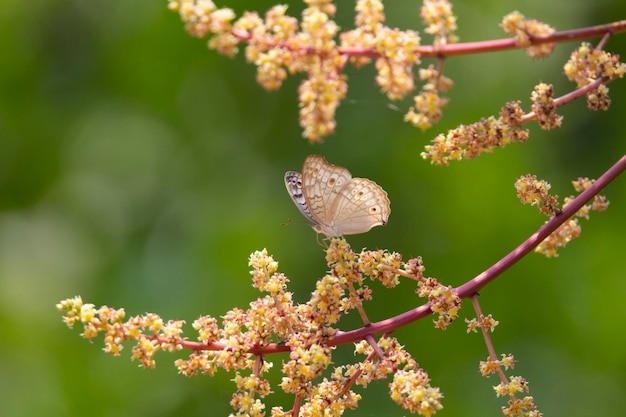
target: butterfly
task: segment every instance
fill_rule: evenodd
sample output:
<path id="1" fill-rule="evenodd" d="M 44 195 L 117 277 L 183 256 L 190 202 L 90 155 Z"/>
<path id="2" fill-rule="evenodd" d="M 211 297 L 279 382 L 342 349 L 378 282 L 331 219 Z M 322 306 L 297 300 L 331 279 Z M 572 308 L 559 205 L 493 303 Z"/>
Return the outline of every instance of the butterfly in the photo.
<path id="1" fill-rule="evenodd" d="M 369 179 L 359 178 L 353 178 L 349 171 L 345 168 L 328 163 L 323 156 L 311 155 L 305 159 L 301 173 L 290 171 L 286 172 L 284 178 L 286 188 L 293 202 L 303 215 L 312 222 L 314 230 L 329 237 L 334 237 L 352 234 L 365 233 L 373 227 L 386 224 L 391 211 L 387 193 L 377 184 Z"/>

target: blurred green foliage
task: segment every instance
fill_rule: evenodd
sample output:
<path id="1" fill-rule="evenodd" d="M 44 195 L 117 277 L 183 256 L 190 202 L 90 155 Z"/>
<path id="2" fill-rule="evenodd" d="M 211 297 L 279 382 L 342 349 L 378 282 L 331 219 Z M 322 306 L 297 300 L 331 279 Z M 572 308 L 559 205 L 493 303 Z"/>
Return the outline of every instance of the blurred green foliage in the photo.
<path id="1" fill-rule="evenodd" d="M 230 414 L 231 373 L 188 379 L 178 375 L 172 363 L 180 355 L 158 354 L 156 370 L 139 370 L 126 349 L 118 359 L 101 353 L 101 339 L 91 345 L 64 326 L 54 307 L 59 300 L 79 294 L 88 302 L 126 308 L 128 315 L 152 312 L 190 322 L 201 314 L 221 315 L 233 306 L 243 308 L 258 295 L 250 286 L 246 256 L 256 249 L 268 248 L 289 278 L 297 301 L 304 301 L 325 269 L 322 249 L 283 189 L 283 172 L 300 168 L 306 154 L 316 153 L 382 185 L 390 195 L 392 212 L 388 226 L 348 239 L 354 248 L 388 248 L 409 257 L 422 256 L 429 274 L 452 286 L 467 281 L 514 248 L 544 222 L 533 208 L 519 205 L 514 193 L 513 180 L 529 172 L 547 180 L 561 197 L 573 193 L 569 181 L 579 176 L 597 177 L 624 153 L 625 81 L 610 84 L 613 107 L 607 113 L 590 113 L 582 100 L 559 110 L 565 116 L 563 129 L 547 133 L 533 128 L 529 142 L 446 168 L 433 167 L 419 158 L 423 146 L 439 132 L 496 113 L 506 100 L 521 99 L 526 107 L 532 86 L 539 81 L 554 83 L 558 96 L 574 88 L 562 76 L 562 66 L 576 43 L 559 45 L 551 57 L 534 62 L 518 51 L 453 58 L 446 62 L 446 73 L 456 81 L 443 122 L 425 134 L 401 122 L 409 102 L 395 103 L 401 110 L 392 110 L 373 82 L 373 69 L 349 70 L 349 94 L 338 112 L 338 133 L 315 147 L 301 139 L 297 118 L 297 77 L 288 80 L 279 92 L 267 93 L 254 83 L 254 69 L 240 56 L 230 60 L 206 49 L 203 42 L 186 36 L 176 14 L 167 11 L 166 1 L 49 0 L 42 2 L 3 1 L 0 10 L 0 296 L 0 400 L 4 416 L 209 416 Z M 554 260 L 531 254 L 481 293 L 482 308 L 501 322 L 494 335 L 497 351 L 512 354 L 520 361 L 513 374 L 525 375 L 539 408 L 548 416 L 622 416 L 626 388 L 624 234 L 626 230 L 626 188 L 621 177 L 605 191 L 612 205 L 582 224 L 583 233 Z M 445 395 L 443 416 L 498 416 L 501 403 L 490 388 L 499 381 L 480 378 L 477 363 L 488 355 L 479 335 L 466 335 L 462 319 L 445 332 L 434 330 L 428 319 L 396 332 Z M 569 3 L 490 1 L 455 4 L 462 42 L 504 37 L 497 26 L 502 16 L 515 9 L 563 30 L 609 22 L 626 15 L 623 1 L 575 1 Z M 421 304 L 409 282 L 391 291 L 374 284 L 374 299 L 365 308 L 377 321 Z M 401 416 L 407 414 L 388 399 L 386 382 L 369 387 L 359 410 L 346 415 Z M 421 30 L 418 2 L 387 2 L 388 25 Z M 263 13 L 273 2 L 221 2 L 240 13 L 249 6 Z M 626 51 L 624 34 L 611 39 L 607 49 L 622 54 Z M 339 25 L 350 28 L 352 12 L 339 2 Z M 355 360 L 349 346 L 337 349 L 336 363 Z M 289 406 L 291 398 L 277 393 L 267 404 Z M 349 316 L 345 329 L 359 325 Z M 473 316 L 467 304 L 461 315 Z M 293 1 L 292 14 L 303 6 Z"/>

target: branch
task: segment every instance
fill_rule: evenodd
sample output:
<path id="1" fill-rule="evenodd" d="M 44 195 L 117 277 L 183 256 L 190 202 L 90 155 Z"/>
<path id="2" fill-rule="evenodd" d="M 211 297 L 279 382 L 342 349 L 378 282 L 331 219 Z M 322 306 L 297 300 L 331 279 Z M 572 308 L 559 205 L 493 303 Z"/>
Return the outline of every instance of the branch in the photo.
<path id="1" fill-rule="evenodd" d="M 494 52 L 521 48 L 513 37 L 495 40 L 438 45 L 424 45 L 416 48 L 416 52 L 423 57 L 446 57 L 481 52 Z M 604 36 L 608 33 L 614 34 L 626 32 L 626 19 L 607 24 L 578 29 L 555 32 L 549 35 L 535 36 L 530 39 L 530 46 L 543 44 L 572 41 Z M 375 58 L 381 55 L 375 48 L 345 47 L 338 47 L 338 52 L 342 55 L 354 57 L 362 57 Z M 288 49 L 293 49 L 289 42 L 275 42 L 268 38 L 257 38 L 256 40 L 268 46 L 275 46 Z M 249 41 L 254 37 L 250 33 L 239 30 L 232 30 L 231 34 L 243 41 Z M 316 47 L 300 47 L 299 51 L 309 54 L 318 52 Z"/>
<path id="2" fill-rule="evenodd" d="M 609 169 L 588 188 L 579 195 L 563 209 L 561 213 L 555 216 L 525 241 L 503 258 L 471 280 L 455 289 L 460 298 L 467 298 L 472 296 L 500 275 L 536 247 L 548 236 L 572 216 L 590 200 L 618 176 L 626 170 L 626 154 Z M 340 333 L 329 341 L 329 345 L 339 345 L 361 340 L 368 335 L 391 332 L 396 329 L 432 314 L 429 304 L 426 304 L 391 318 L 354 330 Z"/>
<path id="3" fill-rule="evenodd" d="M 514 38 L 507 38 L 496 40 L 441 45 L 439 46 L 422 46 L 417 49 L 422 57 L 441 57 L 467 54 L 469 52 L 493 52 L 520 48 Z M 626 32 L 626 20 L 623 20 L 603 25 L 599 25 L 585 28 L 556 32 L 548 35 L 531 37 L 530 44 L 533 45 L 580 40 L 596 37 L 603 36 L 607 33 L 615 34 L 619 33 Z"/>

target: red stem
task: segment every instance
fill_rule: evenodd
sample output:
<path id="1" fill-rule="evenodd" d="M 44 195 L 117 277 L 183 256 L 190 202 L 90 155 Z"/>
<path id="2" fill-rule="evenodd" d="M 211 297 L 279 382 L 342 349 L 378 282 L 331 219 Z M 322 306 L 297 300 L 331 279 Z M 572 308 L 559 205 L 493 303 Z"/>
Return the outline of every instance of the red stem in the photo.
<path id="1" fill-rule="evenodd" d="M 455 289 L 459 297 L 468 298 L 475 294 L 513 265 L 537 246 L 549 235 L 568 219 L 626 169 L 626 155 L 624 155 L 587 189 L 577 196 L 571 203 L 564 207 L 561 213 L 551 219 L 534 234 L 503 258 L 492 266 L 471 280 Z M 363 339 L 367 334 L 378 334 L 391 331 L 429 315 L 432 313 L 428 304 L 426 304 L 396 316 L 370 325 L 370 326 L 339 334 L 330 341 L 330 345 L 339 345 Z"/>
<path id="2" fill-rule="evenodd" d="M 439 46 L 425 45 L 416 48 L 416 52 L 423 57 L 443 57 L 482 52 L 492 52 L 523 48 L 516 44 L 514 37 L 496 40 L 438 45 Z M 626 19 L 607 24 L 557 32 L 548 35 L 531 37 L 530 42 L 531 46 L 540 44 L 572 41 L 619 33 L 626 31 Z M 375 58 L 381 55 L 373 48 L 345 47 L 339 47 L 338 50 L 341 55 L 348 56 L 358 56 Z M 246 31 L 231 30 L 232 34 L 243 41 L 250 41 L 253 37 Z M 291 49 L 287 42 L 275 43 L 269 38 L 267 39 L 256 39 L 257 41 L 268 45 Z M 312 47 L 298 48 L 302 53 L 317 53 L 316 49 Z"/>

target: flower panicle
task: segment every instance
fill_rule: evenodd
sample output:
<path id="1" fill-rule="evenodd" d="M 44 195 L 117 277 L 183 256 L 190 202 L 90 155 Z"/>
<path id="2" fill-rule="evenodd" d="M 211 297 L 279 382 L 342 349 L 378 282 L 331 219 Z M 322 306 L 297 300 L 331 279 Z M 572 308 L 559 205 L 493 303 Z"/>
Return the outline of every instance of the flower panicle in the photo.
<path id="1" fill-rule="evenodd" d="M 238 53 L 241 44 L 245 44 L 245 56 L 247 61 L 256 66 L 256 80 L 266 90 L 278 90 L 289 75 L 300 72 L 307 74 L 298 90 L 300 123 L 305 138 L 312 142 L 320 142 L 325 137 L 334 133 L 336 127 L 335 112 L 347 93 L 347 78 L 343 71 L 346 63 L 350 62 L 357 68 L 374 62 L 376 70 L 375 82 L 390 100 L 401 100 L 416 89 L 414 67 L 420 64 L 419 48 L 421 40 L 419 33 L 412 30 L 402 30 L 385 25 L 385 12 L 382 0 L 357 0 L 355 8 L 354 28 L 341 32 L 335 20 L 336 6 L 330 1 L 308 1 L 299 19 L 287 14 L 287 5 L 275 5 L 262 16 L 255 12 L 245 12 L 238 18 L 231 8 L 218 8 L 212 0 L 168 0 L 168 8 L 178 13 L 189 35 L 200 38 L 209 38 L 208 47 L 230 57 Z M 453 86 L 451 80 L 429 67 L 419 71 L 419 77 L 423 84 L 421 92 L 414 97 L 414 104 L 405 115 L 405 120 L 422 129 L 426 129 L 439 120 L 449 100 L 439 95 Z M 423 3 L 419 13 L 425 26 L 425 32 L 434 36 L 434 45 L 444 45 L 458 42 L 456 17 L 448 0 L 428 0 Z"/>
<path id="2" fill-rule="evenodd" d="M 604 195 L 596 194 L 591 203 L 583 205 L 575 214 L 561 225 L 537 246 L 535 251 L 549 257 L 557 257 L 559 248 L 564 246 L 570 241 L 578 237 L 581 233 L 580 218 L 584 218 L 588 220 L 590 211 L 605 211 L 610 203 Z M 538 205 L 540 213 L 552 218 L 560 213 L 558 196 L 549 194 L 550 184 L 543 180 L 538 180 L 536 176 L 528 174 L 519 178 L 515 184 L 518 196 L 524 204 Z M 579 178 L 571 183 L 576 192 L 581 192 L 590 187 L 596 181 L 588 178 Z M 574 196 L 564 197 L 563 208 L 574 200 Z"/>
<path id="3" fill-rule="evenodd" d="M 446 0 L 425 0 L 422 4 L 420 12 L 420 16 L 427 26 L 424 31 L 429 34 L 435 36 L 435 45 L 441 45 L 457 43 L 459 39 L 456 34 L 457 26 L 457 18 L 452 11 L 452 4 Z"/>
<path id="4" fill-rule="evenodd" d="M 552 216 L 558 214 L 560 211 L 558 200 L 558 195 L 554 195 L 548 194 L 552 186 L 544 180 L 540 180 L 534 175 L 528 174 L 517 179 L 514 185 L 517 191 L 517 196 L 523 204 L 529 204 L 538 207 L 540 213 L 547 216 Z"/>
<path id="5" fill-rule="evenodd" d="M 626 73 L 626 64 L 619 61 L 619 56 L 610 53 L 598 48 L 593 48 L 588 42 L 583 42 L 576 50 L 571 53 L 570 58 L 563 67 L 564 74 L 570 81 L 575 82 L 578 88 L 582 88 L 598 79 L 603 79 L 609 81 L 619 78 L 623 78 Z M 601 84 L 599 87 L 587 93 L 587 105 L 590 110 L 608 110 L 611 102 L 608 96 L 609 89 L 605 84 Z"/>
<path id="6" fill-rule="evenodd" d="M 432 278 L 423 278 L 424 267 L 420 257 L 404 262 L 399 254 L 382 250 L 354 252 L 343 238 L 333 238 L 325 254 L 331 271 L 318 281 L 309 301 L 302 304 L 295 304 L 287 287 L 289 281 L 278 269 L 278 264 L 266 249 L 253 252 L 249 258 L 252 285 L 264 294 L 250 303 L 248 309 L 234 308 L 222 315 L 221 322 L 213 316 L 200 316 L 190 324 L 197 335 L 197 341 L 190 341 L 183 337 L 184 320 L 164 320 L 153 312 L 127 318 L 124 310 L 84 303 L 79 296 L 61 301 L 56 307 L 65 313 L 64 321 L 70 327 L 81 323 L 84 328 L 83 337 L 91 340 L 103 332 L 105 352 L 119 356 L 126 342 L 132 342 L 131 355 L 142 367 L 151 368 L 156 366 L 156 353 L 160 351 L 175 352 L 184 349 L 190 350 L 188 357 L 177 359 L 174 364 L 183 376 L 213 375 L 220 369 L 234 372 L 235 391 L 230 402 L 238 415 L 262 416 L 266 413 L 264 399 L 271 391 L 269 382 L 263 375 L 274 365 L 265 358 L 273 352 L 288 351 L 290 356 L 281 363 L 282 380 L 279 388 L 298 397 L 297 407 L 301 415 L 317 415 L 330 406 L 337 416 L 348 409 L 356 408 L 361 397 L 351 389 L 354 384 L 365 387 L 372 381 L 395 376 L 389 386 L 392 398 L 403 407 L 421 415 L 431 415 L 442 407 L 439 389 L 431 386 L 428 376 L 395 338 L 384 336 L 376 341 L 371 335 L 355 345 L 355 353 L 366 355 L 364 361 L 332 368 L 333 339 L 339 332 L 334 326 L 341 317 L 352 309 L 362 309 L 362 302 L 371 299 L 371 290 L 363 281 L 367 278 L 379 281 L 386 287 L 397 286 L 401 277 L 415 280 L 419 286 L 432 285 L 428 296 L 434 310 L 448 321 L 458 307 L 450 304 L 455 302 L 451 288 L 433 284 Z M 287 414 L 279 407 L 274 407 L 270 414 L 278 416 Z M 329 379 L 322 374 L 328 371 L 332 374 Z"/>
<path id="7" fill-rule="evenodd" d="M 554 43 L 542 43 L 533 45 L 533 40 L 552 34 L 556 31 L 548 24 L 532 19 L 528 19 L 518 11 L 514 11 L 504 17 L 501 23 L 501 27 L 505 33 L 513 35 L 517 45 L 526 48 L 527 55 L 533 58 L 545 57 L 551 54 L 554 48 Z"/>
<path id="8" fill-rule="evenodd" d="M 104 351 L 118 357 L 122 350 L 124 341 L 137 341 L 132 350 L 133 359 L 138 360 L 141 366 L 151 368 L 155 367 L 154 354 L 161 349 L 171 352 L 183 349 L 181 335 L 184 322 L 179 320 L 171 320 L 166 323 L 156 314 L 149 313 L 143 316 L 134 316 L 125 321 L 125 309 L 115 309 L 105 306 L 96 309 L 93 304 L 84 304 L 80 296 L 60 301 L 57 305 L 58 310 L 67 312 L 63 320 L 70 328 L 80 321 L 84 329 L 82 335 L 86 339 L 91 340 L 100 334 L 104 332 Z"/>
<path id="9" fill-rule="evenodd" d="M 431 145 L 426 145 L 421 155 L 423 159 L 430 160 L 431 164 L 447 166 L 451 160 L 473 159 L 484 153 L 490 153 L 513 142 L 522 142 L 528 139 L 528 130 L 521 129 L 523 112 L 518 102 L 509 102 L 502 109 L 498 118 L 491 116 L 469 125 L 462 125 L 451 130 L 446 134 L 441 134 L 434 138 Z"/>
<path id="10" fill-rule="evenodd" d="M 498 321 L 493 318 L 491 314 L 485 316 L 481 314 L 479 319 L 474 318 L 470 320 L 468 319 L 464 319 L 467 324 L 467 331 L 468 333 L 472 332 L 477 333 L 479 328 L 493 332 L 499 323 Z"/>
<path id="11" fill-rule="evenodd" d="M 444 330 L 457 318 L 461 305 L 461 300 L 455 290 L 450 286 L 445 286 L 441 284 L 434 278 L 430 277 L 422 281 L 418 282 L 418 287 L 416 291 L 418 296 L 427 298 L 431 309 L 436 315 L 434 322 L 436 328 Z"/>

